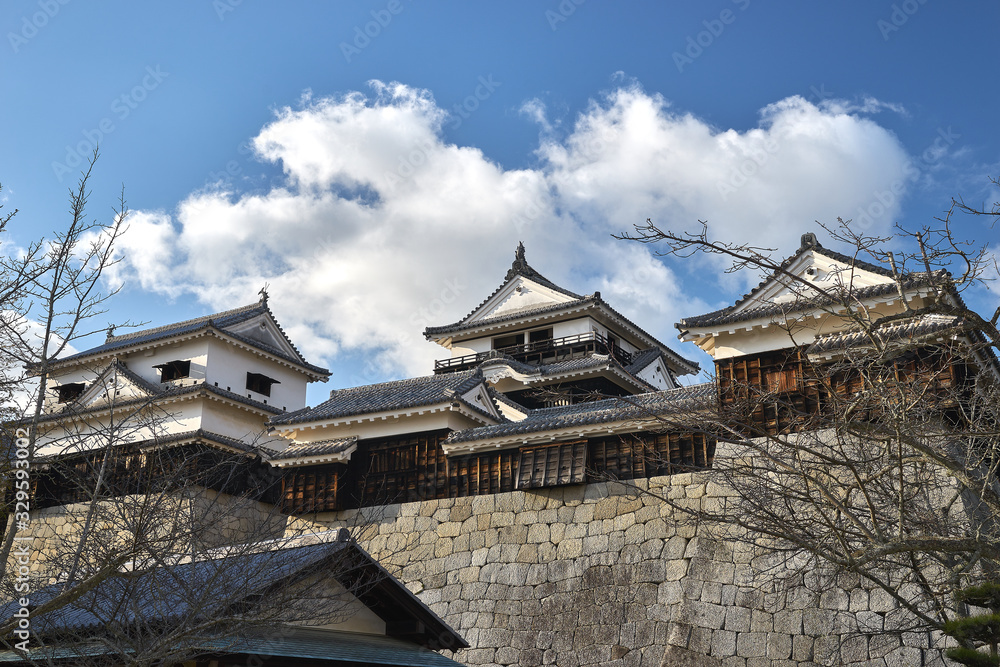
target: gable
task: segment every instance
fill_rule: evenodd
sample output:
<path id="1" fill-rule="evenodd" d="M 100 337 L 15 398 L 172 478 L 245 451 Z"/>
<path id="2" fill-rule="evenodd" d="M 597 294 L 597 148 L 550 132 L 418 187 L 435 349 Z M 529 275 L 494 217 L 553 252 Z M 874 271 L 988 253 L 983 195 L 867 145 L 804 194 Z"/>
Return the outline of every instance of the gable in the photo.
<path id="1" fill-rule="evenodd" d="M 493 295 L 475 311 L 466 318 L 462 323 L 469 324 L 530 310 L 572 302 L 578 299 L 541 284 L 518 274 Z"/>
<path id="2" fill-rule="evenodd" d="M 268 312 L 262 312 L 249 319 L 226 326 L 220 327 L 221 331 L 246 339 L 263 346 L 276 350 L 289 357 L 303 361 L 300 354 L 283 333 L 277 323 Z"/>
<path id="3" fill-rule="evenodd" d="M 111 404 L 112 400 L 116 403 L 151 397 L 158 393 L 150 383 L 133 373 L 117 362 L 113 362 L 100 373 L 94 382 L 88 383 L 82 394 L 77 398 L 76 403 L 79 409 L 95 408 Z"/>
<path id="4" fill-rule="evenodd" d="M 816 296 L 819 290 L 831 292 L 839 292 L 847 288 L 855 290 L 876 285 L 889 284 L 893 282 L 892 278 L 826 255 L 813 249 L 804 252 L 785 268 L 787 272 L 808 283 L 816 286 L 817 290 L 812 290 L 803 282 L 797 281 L 786 275 L 775 275 L 732 309 L 733 314 L 752 310 L 765 306 L 780 304 L 791 304 L 799 300 Z"/>

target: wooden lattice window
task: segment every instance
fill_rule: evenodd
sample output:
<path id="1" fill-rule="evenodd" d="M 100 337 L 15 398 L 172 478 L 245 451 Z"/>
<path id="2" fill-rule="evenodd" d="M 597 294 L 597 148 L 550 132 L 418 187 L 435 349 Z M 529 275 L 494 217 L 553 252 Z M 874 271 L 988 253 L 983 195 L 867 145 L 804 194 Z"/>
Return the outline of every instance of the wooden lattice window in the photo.
<path id="1" fill-rule="evenodd" d="M 517 488 L 521 489 L 549 487 L 581 483 L 585 482 L 587 445 L 585 440 L 541 446 L 523 447 L 520 452 Z"/>
<path id="2" fill-rule="evenodd" d="M 291 470 L 285 476 L 283 482 L 282 510 L 288 513 L 307 513 L 339 510 L 337 500 L 340 471 L 333 469 L 307 469 L 305 470 Z"/>

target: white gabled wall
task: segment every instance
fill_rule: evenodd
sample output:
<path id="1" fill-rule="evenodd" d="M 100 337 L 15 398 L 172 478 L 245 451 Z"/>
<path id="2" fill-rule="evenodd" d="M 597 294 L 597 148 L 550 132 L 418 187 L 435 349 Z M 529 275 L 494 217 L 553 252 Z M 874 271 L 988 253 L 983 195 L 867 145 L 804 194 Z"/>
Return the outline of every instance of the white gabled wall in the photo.
<path id="1" fill-rule="evenodd" d="M 205 379 L 207 383 L 276 407 L 290 411 L 299 409 L 305 406 L 308 379 L 304 374 L 264 357 L 236 347 L 224 341 L 213 338 L 208 341 L 208 371 Z M 271 387 L 271 395 L 267 396 L 246 389 L 247 372 L 258 373 L 280 381 Z"/>

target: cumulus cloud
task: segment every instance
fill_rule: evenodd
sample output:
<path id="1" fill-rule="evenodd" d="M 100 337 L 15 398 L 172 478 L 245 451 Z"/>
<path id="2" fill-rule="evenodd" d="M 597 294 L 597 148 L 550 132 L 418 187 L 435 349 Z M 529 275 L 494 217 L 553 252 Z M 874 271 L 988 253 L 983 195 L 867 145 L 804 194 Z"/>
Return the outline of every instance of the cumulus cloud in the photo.
<path id="1" fill-rule="evenodd" d="M 375 82 L 370 92 L 322 98 L 305 97 L 296 108 L 284 108 L 252 142 L 261 159 L 282 166 L 284 181 L 266 192 L 246 193 L 216 190 L 194 192 L 170 212 L 136 212 L 124 243 L 127 260 L 122 266 L 143 288 L 173 296 L 190 292 L 211 308 L 222 309 L 250 301 L 267 281 L 274 309 L 294 340 L 314 360 L 329 364 L 336 376 L 338 358 L 361 353 L 372 361 L 370 379 L 429 373 L 432 360 L 447 353 L 422 339 L 423 327 L 457 321 L 500 283 L 519 239 L 526 243 L 529 262 L 549 278 L 579 293 L 599 290 L 617 308 L 669 344 L 674 344 L 673 321 L 720 305 L 703 275 L 693 282 L 685 268 L 671 268 L 652 255 L 649 247 L 614 241 L 608 236 L 650 218 L 667 228 L 687 227 L 707 218 L 716 237 L 792 250 L 815 220 L 829 221 L 869 207 L 882 190 L 901 180 L 907 156 L 895 137 L 855 108 L 814 105 L 799 96 L 780 100 L 762 110 L 757 128 L 719 129 L 630 83 L 597 99 L 572 123 L 548 120 L 543 103 L 528 101 L 522 110 L 541 127 L 535 168 L 505 170 L 475 147 L 449 143 L 443 129 L 447 116 L 427 90 Z M 864 224 L 884 228 L 897 212 L 899 193 Z"/>

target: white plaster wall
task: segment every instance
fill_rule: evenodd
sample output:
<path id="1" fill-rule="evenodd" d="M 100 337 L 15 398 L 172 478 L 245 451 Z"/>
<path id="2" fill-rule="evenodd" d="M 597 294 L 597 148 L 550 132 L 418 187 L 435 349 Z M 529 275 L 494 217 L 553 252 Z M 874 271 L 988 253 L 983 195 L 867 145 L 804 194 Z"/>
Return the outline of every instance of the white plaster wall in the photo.
<path id="1" fill-rule="evenodd" d="M 449 411 L 420 415 L 413 415 L 406 417 L 395 417 L 373 421 L 356 422 L 311 428 L 301 428 L 294 430 L 283 430 L 275 435 L 281 435 L 297 443 L 305 443 L 356 436 L 360 439 L 370 439 L 425 432 L 443 429 L 459 430 L 482 425 L 456 412 Z"/>
<path id="2" fill-rule="evenodd" d="M 211 339 L 208 346 L 208 372 L 206 376 L 206 382 L 268 404 L 291 411 L 305 407 L 307 380 L 305 376 L 297 371 L 219 340 Z M 262 373 L 281 382 L 271 386 L 271 396 L 266 396 L 246 389 L 246 372 Z"/>
<path id="3" fill-rule="evenodd" d="M 110 435 L 120 442 L 132 442 L 199 429 L 202 419 L 202 407 L 197 400 L 172 404 L 151 410 L 137 411 L 133 408 L 124 408 L 114 412 L 112 416 L 89 416 L 86 421 L 69 421 L 59 424 L 43 424 L 39 426 L 36 443 L 38 456 L 45 456 L 62 452 L 89 451 L 106 445 Z"/>

